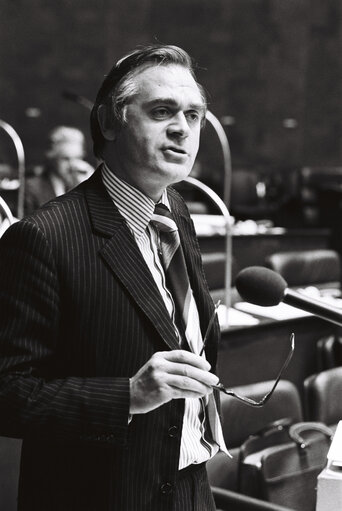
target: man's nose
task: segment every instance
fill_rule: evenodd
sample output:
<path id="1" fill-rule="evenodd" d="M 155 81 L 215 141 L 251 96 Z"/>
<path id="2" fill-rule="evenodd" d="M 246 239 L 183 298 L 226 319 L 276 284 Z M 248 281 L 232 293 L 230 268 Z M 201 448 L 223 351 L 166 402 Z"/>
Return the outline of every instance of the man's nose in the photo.
<path id="1" fill-rule="evenodd" d="M 183 138 L 186 138 L 189 134 L 189 125 L 187 121 L 187 119 L 183 112 L 178 112 L 178 113 L 174 115 L 170 124 L 168 127 L 168 134 L 171 136 L 175 136 Z"/>

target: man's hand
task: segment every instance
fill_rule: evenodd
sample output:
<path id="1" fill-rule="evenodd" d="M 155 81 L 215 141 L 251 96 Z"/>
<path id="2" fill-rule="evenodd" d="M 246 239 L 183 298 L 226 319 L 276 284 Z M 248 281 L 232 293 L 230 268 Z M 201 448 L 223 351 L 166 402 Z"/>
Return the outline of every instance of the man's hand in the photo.
<path id="1" fill-rule="evenodd" d="M 217 384 L 219 380 L 217 376 L 209 372 L 210 364 L 203 358 L 195 354 L 182 350 L 173 350 L 175 351 L 158 352 L 153 355 L 149 360 L 130 380 L 130 414 L 146 413 L 173 399 L 186 398 L 198 398 L 203 396 L 212 392 L 211 386 Z"/>

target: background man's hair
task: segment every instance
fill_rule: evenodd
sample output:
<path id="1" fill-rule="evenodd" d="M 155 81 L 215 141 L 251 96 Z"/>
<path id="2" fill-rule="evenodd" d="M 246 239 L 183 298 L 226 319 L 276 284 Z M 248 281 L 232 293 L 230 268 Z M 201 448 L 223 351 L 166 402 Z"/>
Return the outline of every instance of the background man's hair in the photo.
<path id="1" fill-rule="evenodd" d="M 85 147 L 85 138 L 83 132 L 77 128 L 61 125 L 54 128 L 49 132 L 47 140 L 47 148 L 45 152 L 46 158 L 53 158 L 59 155 L 60 150 L 60 146 L 64 144 L 77 144 L 83 148 L 84 151 Z"/>
<path id="2" fill-rule="evenodd" d="M 105 140 L 102 134 L 98 119 L 98 110 L 101 104 L 105 106 L 106 114 L 106 123 L 108 127 L 112 127 L 116 124 L 119 127 L 125 123 L 125 106 L 136 93 L 135 76 L 141 71 L 140 67 L 147 67 L 155 65 L 168 65 L 173 64 L 180 65 L 187 68 L 196 81 L 193 61 L 187 52 L 177 46 L 169 45 L 155 44 L 138 48 L 121 59 L 114 65 L 104 80 L 98 92 L 90 117 L 91 133 L 93 141 L 93 149 L 95 156 L 101 159 Z M 205 105 L 206 103 L 205 94 L 203 88 L 197 84 L 201 93 Z"/>

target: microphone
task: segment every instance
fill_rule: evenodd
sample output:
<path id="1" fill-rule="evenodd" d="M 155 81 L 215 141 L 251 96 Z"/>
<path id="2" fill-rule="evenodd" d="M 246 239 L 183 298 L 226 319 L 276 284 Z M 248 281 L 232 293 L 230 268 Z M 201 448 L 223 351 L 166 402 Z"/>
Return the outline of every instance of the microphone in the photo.
<path id="1" fill-rule="evenodd" d="M 267 268 L 259 266 L 251 266 L 240 271 L 236 278 L 236 287 L 241 297 L 247 302 L 263 306 L 274 306 L 282 302 L 310 313 L 332 323 L 342 326 L 342 310 L 336 307 L 327 304 L 323 302 L 301 294 L 288 288 L 287 283 L 281 275 Z"/>

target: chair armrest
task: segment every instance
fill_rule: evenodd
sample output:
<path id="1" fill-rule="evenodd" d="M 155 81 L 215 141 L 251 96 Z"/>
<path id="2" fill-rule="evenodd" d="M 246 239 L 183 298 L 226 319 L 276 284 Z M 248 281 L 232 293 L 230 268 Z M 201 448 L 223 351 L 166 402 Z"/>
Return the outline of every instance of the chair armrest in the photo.
<path id="1" fill-rule="evenodd" d="M 236 511 L 293 511 L 292 509 L 268 502 L 254 498 L 225 489 L 216 487 L 211 487 L 215 502 L 218 510 L 227 511 L 233 510 Z"/>

